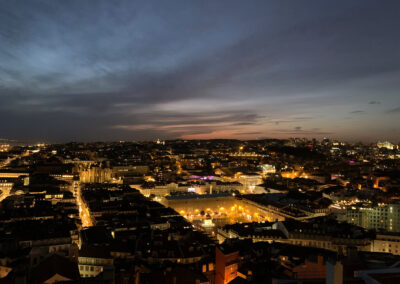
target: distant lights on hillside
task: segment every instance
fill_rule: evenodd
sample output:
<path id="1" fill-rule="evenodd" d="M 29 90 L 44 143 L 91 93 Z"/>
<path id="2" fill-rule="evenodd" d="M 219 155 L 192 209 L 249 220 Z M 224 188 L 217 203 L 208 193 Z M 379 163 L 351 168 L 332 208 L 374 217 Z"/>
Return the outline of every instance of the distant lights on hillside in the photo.
<path id="1" fill-rule="evenodd" d="M 378 141 L 380 142 L 377 143 L 377 147 L 380 148 L 385 148 L 389 150 L 393 150 L 395 147 L 395 145 L 387 141 L 383 142 Z"/>

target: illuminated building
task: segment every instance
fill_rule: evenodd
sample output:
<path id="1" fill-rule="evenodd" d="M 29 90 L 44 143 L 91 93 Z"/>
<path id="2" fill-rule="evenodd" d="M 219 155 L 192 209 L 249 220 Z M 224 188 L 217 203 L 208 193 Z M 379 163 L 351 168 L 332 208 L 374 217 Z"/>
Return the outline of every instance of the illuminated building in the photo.
<path id="1" fill-rule="evenodd" d="M 264 165 L 261 165 L 262 170 L 264 175 L 271 174 L 272 174 L 276 172 L 276 169 L 274 165 L 266 164 L 262 164 Z"/>
<path id="2" fill-rule="evenodd" d="M 239 239 L 243 240 L 250 239 L 254 242 L 282 243 L 299 246 L 317 248 L 323 249 L 335 252 L 339 252 L 344 251 L 348 246 L 355 247 L 361 251 L 371 251 L 371 241 L 367 235 L 356 236 L 349 232 L 345 235 L 339 225 L 337 233 L 334 229 L 327 228 L 326 224 L 309 223 L 290 220 L 271 223 L 247 223 L 227 225 L 218 230 L 218 240 L 221 243 L 228 239 Z"/>
<path id="3" fill-rule="evenodd" d="M 89 169 L 83 170 L 79 172 L 80 181 L 84 183 L 99 183 L 110 182 L 113 180 L 112 177 L 112 170 L 108 168 L 94 167 L 90 167 Z"/>
<path id="4" fill-rule="evenodd" d="M 239 257 L 239 251 L 235 250 L 231 250 L 222 246 L 216 248 L 216 254 L 215 277 L 215 284 L 224 284 L 228 283 L 237 277 L 238 273 L 238 267 L 240 258 Z"/>
<path id="5" fill-rule="evenodd" d="M 168 195 L 172 192 L 174 191 L 178 191 L 178 184 L 174 183 L 164 184 L 158 184 L 154 182 L 147 182 L 147 183 L 140 185 L 135 186 L 144 196 L 148 197 L 151 195 L 153 195 L 157 197 L 163 197 Z M 188 188 L 185 188 L 186 192 L 188 192 Z"/>
<path id="6" fill-rule="evenodd" d="M 0 144 L 0 152 L 8 152 L 10 149 L 10 145 L 8 144 Z"/>
<path id="7" fill-rule="evenodd" d="M 373 186 L 374 188 L 378 188 L 384 191 L 386 191 L 386 189 L 382 184 L 381 182 L 384 181 L 389 181 L 390 179 L 390 177 L 388 176 L 378 176 L 373 178 Z"/>
<path id="8" fill-rule="evenodd" d="M 9 171 L 4 170 L 0 172 L 0 178 L 18 178 L 22 176 L 29 176 L 29 173 L 25 172 Z"/>
<path id="9" fill-rule="evenodd" d="M 400 232 L 400 204 L 396 203 L 392 203 L 390 204 L 373 207 L 362 207 L 348 206 L 345 213 L 343 215 L 339 215 L 337 219 L 351 223 L 367 229 L 381 229 L 386 230 L 390 232 Z"/>
<path id="10" fill-rule="evenodd" d="M 399 235 L 391 234 L 377 234 L 376 239 L 372 240 L 371 247 L 371 251 L 373 252 L 377 252 L 390 253 L 396 255 L 400 255 L 400 237 Z"/>
<path id="11" fill-rule="evenodd" d="M 380 142 L 377 143 L 377 147 L 380 148 L 385 148 L 389 150 L 393 150 L 395 146 L 395 145 L 387 141 L 383 142 L 378 141 Z"/>
<path id="12" fill-rule="evenodd" d="M 230 157 L 235 157 L 252 158 L 256 158 L 263 157 L 261 156 L 263 155 L 252 152 L 251 153 L 249 152 L 243 152 L 239 151 L 241 152 L 235 152 L 230 154 Z M 242 150 L 241 148 L 240 150 Z"/>
<path id="13" fill-rule="evenodd" d="M 1 191 L 8 190 L 8 191 L 11 190 L 14 184 L 14 183 L 7 180 L 0 180 L 0 189 Z"/>
<path id="14" fill-rule="evenodd" d="M 131 166 L 116 166 L 112 167 L 112 169 L 113 177 L 117 178 L 126 176 L 127 175 L 133 175 L 137 174 L 141 175 L 148 174 L 149 170 L 149 166 L 145 165 L 133 165 Z"/>
<path id="15" fill-rule="evenodd" d="M 210 193 L 230 192 L 234 192 L 236 191 L 241 192 L 245 192 L 245 187 L 239 182 L 225 182 L 217 180 L 215 180 L 210 183 Z"/>
<path id="16" fill-rule="evenodd" d="M 251 193 L 254 193 L 257 185 L 259 185 L 263 183 L 263 179 L 262 179 L 261 175 L 255 174 L 239 174 L 236 179 L 236 180 L 242 184 L 245 190 Z"/>
<path id="17" fill-rule="evenodd" d="M 108 249 L 104 247 L 98 247 L 92 246 L 94 247 L 89 247 L 82 249 L 79 253 L 78 262 L 80 275 L 84 278 L 91 277 L 95 277 L 101 273 L 107 272 L 113 274 L 114 267 L 113 266 L 114 261 L 113 260 Z"/>
<path id="18" fill-rule="evenodd" d="M 174 183 L 174 182 L 166 184 L 162 183 L 150 182 L 146 182 L 140 185 L 134 185 L 141 193 L 147 197 L 151 195 L 158 197 L 164 197 L 170 195 L 174 193 L 185 193 L 208 194 L 220 193 L 233 192 L 238 191 L 244 193 L 244 187 L 241 183 L 237 182 L 223 182 L 218 180 L 206 181 L 200 180 L 193 181 L 178 183 Z"/>

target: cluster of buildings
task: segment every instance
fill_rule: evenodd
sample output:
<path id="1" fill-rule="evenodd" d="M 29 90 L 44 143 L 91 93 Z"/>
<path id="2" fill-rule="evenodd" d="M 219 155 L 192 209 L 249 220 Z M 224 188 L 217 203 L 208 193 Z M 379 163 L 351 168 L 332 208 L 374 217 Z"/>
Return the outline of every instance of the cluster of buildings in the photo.
<path id="1" fill-rule="evenodd" d="M 0 152 L 0 283 L 210 283 L 378 283 L 398 280 L 400 276 L 400 153 L 399 146 L 385 141 L 369 145 L 347 143 L 338 141 L 297 139 L 281 140 L 270 139 L 250 141 L 226 140 L 184 140 L 144 142 L 84 143 L 20 146 L 1 145 Z"/>

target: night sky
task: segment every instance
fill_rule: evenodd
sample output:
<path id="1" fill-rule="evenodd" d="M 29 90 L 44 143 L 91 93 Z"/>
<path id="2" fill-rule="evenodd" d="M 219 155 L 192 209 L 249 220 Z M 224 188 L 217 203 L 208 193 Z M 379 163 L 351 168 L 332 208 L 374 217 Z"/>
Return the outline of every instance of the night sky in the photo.
<path id="1" fill-rule="evenodd" d="M 398 143 L 400 138 L 400 1 L 301 0 L 251 1 L 191 0 L 129 1 L 72 1 L 68 0 L 22 1 L 0 0 L 0 138 L 52 142 L 110 140 L 124 140 L 222 138 L 252 139 L 297 137 L 336 138 L 351 141 L 368 141 L 387 140 Z"/>

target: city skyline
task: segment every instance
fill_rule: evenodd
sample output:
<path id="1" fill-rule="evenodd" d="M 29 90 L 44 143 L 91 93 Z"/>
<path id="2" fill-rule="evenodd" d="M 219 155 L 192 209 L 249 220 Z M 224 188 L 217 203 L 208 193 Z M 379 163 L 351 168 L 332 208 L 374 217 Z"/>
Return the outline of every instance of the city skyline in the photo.
<path id="1" fill-rule="evenodd" d="M 397 144 L 400 140 L 400 129 L 396 123 L 400 116 L 400 52 L 400 40 L 397 34 L 400 4 L 396 1 L 348 1 L 344 2 L 318 1 L 254 1 L 251 5 L 242 1 L 194 2 L 184 1 L 120 2 L 100 1 L 83 3 L 79 1 L 0 1 L 0 102 L 0 138 L 30 141 L 59 142 L 73 141 L 183 139 L 209 139 L 216 138 L 239 139 L 285 138 L 294 137 L 321 138 L 325 137 L 350 141 L 374 142 L 387 140 Z"/>

